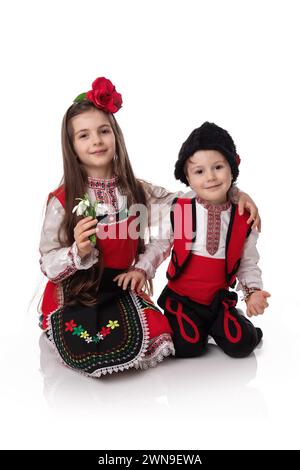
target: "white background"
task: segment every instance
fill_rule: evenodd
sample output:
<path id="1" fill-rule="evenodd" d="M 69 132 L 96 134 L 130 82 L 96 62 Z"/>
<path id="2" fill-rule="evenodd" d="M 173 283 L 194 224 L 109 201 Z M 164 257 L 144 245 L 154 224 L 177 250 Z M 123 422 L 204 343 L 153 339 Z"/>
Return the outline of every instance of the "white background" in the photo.
<path id="1" fill-rule="evenodd" d="M 297 1 L 155 1 L 45 1 L 1 2 L 1 115 L 1 322 L 0 335 L 1 357 L 1 448 L 130 449 L 299 448 L 299 395 L 300 312 L 297 297 L 299 290 L 299 82 L 299 18 Z M 136 175 L 172 190 L 185 188 L 173 179 L 173 168 L 180 145 L 192 130 L 206 120 L 213 121 L 229 130 L 236 142 L 241 158 L 239 187 L 251 195 L 259 207 L 263 223 L 263 229 L 259 243 L 265 288 L 272 293 L 269 310 L 254 322 L 264 330 L 264 346 L 247 359 L 233 360 L 211 345 L 206 357 L 189 360 L 166 361 L 159 367 L 144 373 L 131 372 L 97 381 L 83 377 L 59 365 L 40 337 L 36 303 L 45 281 L 39 270 L 38 244 L 47 194 L 57 186 L 62 175 L 60 127 L 63 114 L 78 94 L 89 89 L 93 80 L 99 76 L 109 77 L 123 96 L 124 105 L 116 117 L 124 132 L 129 153 Z M 159 270 L 155 283 L 155 300 L 165 282 L 165 263 Z"/>

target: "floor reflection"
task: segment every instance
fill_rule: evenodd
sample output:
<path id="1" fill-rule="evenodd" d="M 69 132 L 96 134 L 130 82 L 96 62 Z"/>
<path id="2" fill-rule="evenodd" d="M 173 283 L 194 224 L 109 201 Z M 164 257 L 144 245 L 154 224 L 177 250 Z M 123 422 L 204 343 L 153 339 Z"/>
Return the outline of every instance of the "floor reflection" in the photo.
<path id="1" fill-rule="evenodd" d="M 245 359 L 233 359 L 227 356 L 215 345 L 209 344 L 207 353 L 201 357 L 189 359 L 167 359 L 156 368 L 145 371 L 131 370 L 96 379 L 89 378 L 75 372 L 60 363 L 46 337 L 43 333 L 40 338 L 40 363 L 44 381 L 44 395 L 48 404 L 52 408 L 78 415 L 85 414 L 90 410 L 93 414 L 106 415 L 122 412 L 122 416 L 137 417 L 142 413 L 154 418 L 159 413 L 167 418 L 186 419 L 186 418 L 209 419 L 213 416 L 222 420 L 233 419 L 241 420 L 267 417 L 267 410 L 264 399 L 258 388 L 250 383 L 256 378 L 257 368 L 257 361 L 254 354 Z"/>

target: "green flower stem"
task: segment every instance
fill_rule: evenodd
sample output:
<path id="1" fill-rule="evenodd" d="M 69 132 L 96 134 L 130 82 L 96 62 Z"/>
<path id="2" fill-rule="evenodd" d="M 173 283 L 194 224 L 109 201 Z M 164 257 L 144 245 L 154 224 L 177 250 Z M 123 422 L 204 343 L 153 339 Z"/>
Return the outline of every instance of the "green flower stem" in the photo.
<path id="1" fill-rule="evenodd" d="M 91 216 L 93 219 L 96 218 L 96 213 L 95 206 L 90 205 L 87 209 L 86 211 L 87 215 L 85 216 Z M 93 245 L 96 245 L 96 234 L 92 234 L 94 235 L 89 236 L 89 239 Z"/>
<path id="2" fill-rule="evenodd" d="M 96 234 L 94 234 L 90 236 L 89 239 L 93 245 L 96 245 Z"/>

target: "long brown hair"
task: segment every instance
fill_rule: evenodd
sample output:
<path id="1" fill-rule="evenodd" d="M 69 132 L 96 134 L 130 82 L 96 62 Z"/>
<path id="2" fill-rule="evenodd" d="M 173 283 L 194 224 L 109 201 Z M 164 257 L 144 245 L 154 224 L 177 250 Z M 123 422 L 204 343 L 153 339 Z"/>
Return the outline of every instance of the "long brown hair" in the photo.
<path id="1" fill-rule="evenodd" d="M 74 242 L 74 229 L 78 221 L 78 217 L 72 213 L 76 198 L 82 197 L 85 192 L 88 181 L 88 176 L 84 167 L 78 158 L 74 150 L 73 141 L 73 130 L 71 122 L 72 118 L 80 114 L 96 108 L 90 101 L 83 101 L 82 102 L 73 104 L 67 111 L 63 119 L 61 136 L 62 142 L 63 166 L 64 174 L 60 184 L 64 186 L 65 194 L 65 215 L 58 233 L 59 240 L 62 246 L 71 246 Z M 133 204 L 142 204 L 147 205 L 147 197 L 142 184 L 135 176 L 132 169 L 126 148 L 124 138 L 121 130 L 113 114 L 107 114 L 109 122 L 115 135 L 117 160 L 113 162 L 114 168 L 114 173 L 118 178 L 118 187 L 121 193 L 127 197 L 128 208 Z M 76 272 L 64 281 L 64 285 L 65 305 L 73 305 L 78 302 L 88 306 L 96 305 L 103 269 L 103 265 L 100 252 L 100 260 L 89 269 L 85 270 L 80 270 Z M 144 238 L 141 233 L 139 240 L 136 258 L 144 251 L 145 247 Z M 148 283 L 148 291 L 152 294 L 152 283 Z"/>

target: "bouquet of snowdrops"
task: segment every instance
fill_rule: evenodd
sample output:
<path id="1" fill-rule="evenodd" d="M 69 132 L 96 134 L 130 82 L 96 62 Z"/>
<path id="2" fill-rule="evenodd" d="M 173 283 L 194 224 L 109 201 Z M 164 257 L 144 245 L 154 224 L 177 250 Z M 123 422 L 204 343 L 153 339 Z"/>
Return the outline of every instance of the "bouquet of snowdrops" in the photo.
<path id="1" fill-rule="evenodd" d="M 72 213 L 76 212 L 77 215 L 80 216 L 96 218 L 97 217 L 108 213 L 108 205 L 96 201 L 93 203 L 91 202 L 87 193 L 85 193 L 83 198 L 76 198 L 76 200 L 81 201 L 73 208 Z M 96 234 L 92 234 L 89 238 L 92 243 L 96 245 Z"/>

